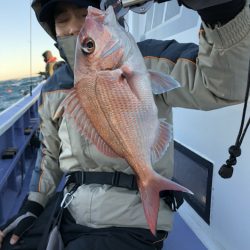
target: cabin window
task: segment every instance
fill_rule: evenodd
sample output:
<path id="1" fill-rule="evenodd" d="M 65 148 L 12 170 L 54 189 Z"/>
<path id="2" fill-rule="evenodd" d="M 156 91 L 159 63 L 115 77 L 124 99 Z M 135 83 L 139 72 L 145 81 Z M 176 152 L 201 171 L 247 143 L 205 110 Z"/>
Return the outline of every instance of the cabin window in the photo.
<path id="1" fill-rule="evenodd" d="M 185 199 L 200 216 L 210 225 L 210 214 L 211 196 L 212 180 L 213 168 L 213 164 L 199 155 L 189 149 L 181 144 L 175 141 L 174 144 L 174 160 L 175 164 L 174 175 L 174 180 L 184 186 L 190 189 L 194 194 L 194 195 L 185 194 Z"/>

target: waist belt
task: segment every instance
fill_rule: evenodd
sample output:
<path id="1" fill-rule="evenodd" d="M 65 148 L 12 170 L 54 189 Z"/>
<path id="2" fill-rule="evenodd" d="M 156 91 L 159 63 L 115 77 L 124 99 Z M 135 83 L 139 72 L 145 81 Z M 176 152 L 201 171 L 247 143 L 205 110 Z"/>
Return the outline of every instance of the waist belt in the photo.
<path id="1" fill-rule="evenodd" d="M 138 188 L 136 180 L 136 176 L 132 174 L 126 174 L 122 172 L 93 172 L 77 171 L 75 172 L 71 172 L 66 175 L 66 182 L 65 186 L 70 185 L 68 184 L 75 183 L 74 190 L 81 185 L 86 184 L 106 184 L 117 187 L 126 188 L 132 190 L 138 190 Z M 172 211 L 176 211 L 180 207 L 183 202 L 183 193 L 175 191 L 167 190 L 169 191 L 164 191 L 160 192 L 160 196 L 170 208 Z"/>
<path id="2" fill-rule="evenodd" d="M 131 174 L 127 174 L 120 172 L 95 172 L 75 171 L 77 172 L 72 172 L 66 175 L 66 185 L 73 183 L 79 186 L 83 184 L 107 184 L 112 186 L 126 188 L 132 190 L 138 190 L 138 188 L 135 175 Z"/>

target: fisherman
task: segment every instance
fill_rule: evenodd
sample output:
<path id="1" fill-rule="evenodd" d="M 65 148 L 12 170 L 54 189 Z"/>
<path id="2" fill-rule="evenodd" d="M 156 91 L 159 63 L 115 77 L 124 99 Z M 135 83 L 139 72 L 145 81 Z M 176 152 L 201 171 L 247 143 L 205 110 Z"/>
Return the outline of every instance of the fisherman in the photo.
<path id="1" fill-rule="evenodd" d="M 32 5 L 40 23 L 56 42 L 61 55 L 67 63 L 59 68 L 43 87 L 41 98 L 41 105 L 39 110 L 41 119 L 41 147 L 32 178 L 29 195 L 18 215 L 12 220 L 12 224 L 7 224 L 0 232 L 0 242 L 3 243 L 3 239 L 9 232 L 10 244 L 15 245 L 15 249 L 21 249 L 22 244 L 36 244 L 24 249 L 37 249 L 37 240 L 31 240 L 39 230 L 39 223 L 48 223 L 38 219 L 46 212 L 48 201 L 54 194 L 64 173 L 77 172 L 69 177 L 75 182 L 79 184 L 73 199 L 65 211 L 62 219 L 61 232 L 66 250 L 106 250 L 139 250 L 162 249 L 164 241 L 172 227 L 173 211 L 167 202 L 161 200 L 158 218 L 157 233 L 154 237 L 149 230 L 142 208 L 141 200 L 131 176 L 124 178 L 131 181 L 131 185 L 127 189 L 119 180 L 127 173 L 132 173 L 126 162 L 112 159 L 103 155 L 88 141 L 78 133 L 72 120 L 54 118 L 60 104 L 73 86 L 73 75 L 76 38 L 85 20 L 88 5 L 99 8 L 99 1 L 87 0 L 34 0 Z M 156 95 L 155 100 L 159 113 L 159 118 L 166 118 L 168 122 L 172 124 L 172 114 L 171 107 L 179 107 L 204 110 L 210 110 L 240 103 L 244 101 L 248 70 L 248 63 L 250 55 L 250 19 L 249 0 L 233 0 L 226 3 L 197 11 L 203 21 L 199 47 L 194 44 L 180 44 L 173 40 L 169 41 L 150 40 L 141 42 L 138 45 L 144 57 L 147 67 L 171 75 L 182 84 L 182 88 L 178 88 L 166 94 Z M 168 178 L 172 178 L 173 168 L 173 145 L 172 141 L 166 153 L 154 167 L 155 171 Z M 111 186 L 109 180 L 110 176 L 116 181 Z M 6 249 L 12 249 L 5 240 Z M 101 182 L 90 182 L 92 178 Z M 181 1 L 188 6 L 188 0 Z"/>
<path id="2" fill-rule="evenodd" d="M 53 56 L 52 52 L 50 50 L 46 50 L 42 55 L 44 59 L 44 61 L 46 65 L 45 66 L 45 70 L 46 78 L 47 78 L 53 75 L 54 71 L 53 67 L 55 64 L 57 60 L 57 58 Z"/>

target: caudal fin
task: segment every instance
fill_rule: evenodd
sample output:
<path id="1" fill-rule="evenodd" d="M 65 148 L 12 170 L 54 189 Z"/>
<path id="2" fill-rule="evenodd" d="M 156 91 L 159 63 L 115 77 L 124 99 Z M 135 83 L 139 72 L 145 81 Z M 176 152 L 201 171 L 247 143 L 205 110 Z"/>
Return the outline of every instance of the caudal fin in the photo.
<path id="1" fill-rule="evenodd" d="M 172 181 L 161 176 L 156 173 L 154 173 L 152 177 L 148 182 L 144 182 L 144 184 L 139 180 L 138 179 L 138 184 L 143 205 L 145 216 L 151 232 L 155 235 L 156 233 L 157 221 L 160 202 L 159 192 L 165 190 L 172 190 L 190 193 L 191 194 L 193 194 L 190 190 Z"/>

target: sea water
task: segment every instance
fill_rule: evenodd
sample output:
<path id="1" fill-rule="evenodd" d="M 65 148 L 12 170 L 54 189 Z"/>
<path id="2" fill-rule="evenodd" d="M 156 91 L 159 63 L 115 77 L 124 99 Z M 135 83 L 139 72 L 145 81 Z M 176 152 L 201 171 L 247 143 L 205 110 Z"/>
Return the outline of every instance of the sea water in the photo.
<path id="1" fill-rule="evenodd" d="M 30 95 L 30 90 L 32 89 L 40 83 L 43 79 L 43 78 L 39 76 L 37 77 L 30 77 L 18 79 L 10 80 L 0 81 L 0 112 L 1 112 L 12 105 L 20 99 L 26 95 Z"/>

